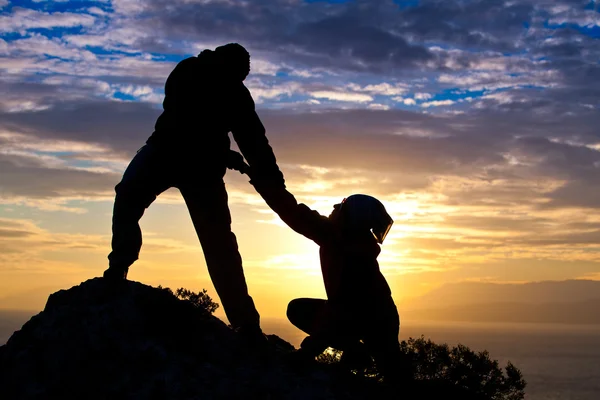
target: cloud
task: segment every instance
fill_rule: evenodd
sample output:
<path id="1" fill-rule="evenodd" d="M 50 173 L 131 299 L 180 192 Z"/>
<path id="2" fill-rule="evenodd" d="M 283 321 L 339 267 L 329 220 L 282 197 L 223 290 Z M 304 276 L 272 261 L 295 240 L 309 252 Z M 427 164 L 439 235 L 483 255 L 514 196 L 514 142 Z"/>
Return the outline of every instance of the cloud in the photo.
<path id="1" fill-rule="evenodd" d="M 584 118 L 557 115 L 543 122 L 525 109 L 518 113 L 513 110 L 511 118 L 506 118 L 503 110 L 445 117 L 421 115 L 397 110 L 389 110 L 384 113 L 360 110 L 314 112 L 259 110 L 279 160 L 287 164 L 313 165 L 328 168 L 346 168 L 368 171 L 377 171 L 383 177 L 395 177 L 395 171 L 410 171 L 422 187 L 429 185 L 433 176 L 442 175 L 490 179 L 520 179 L 527 188 L 527 180 L 545 178 L 559 181 L 578 178 L 590 183 L 600 152 L 582 145 L 575 146 L 569 142 L 553 142 L 543 138 L 551 137 L 567 139 L 572 131 L 577 143 L 596 143 L 600 141 L 594 128 L 599 122 L 597 113 L 590 113 Z M 40 111 L 26 110 L 1 114 L 0 130 L 27 136 L 33 144 L 42 139 L 53 142 L 66 141 L 91 145 L 105 150 L 94 158 L 101 159 L 109 154 L 123 163 L 127 162 L 152 132 L 152 127 L 160 111 L 144 103 L 88 102 L 77 100 Z M 397 185 L 390 184 L 390 190 L 402 191 L 405 179 L 398 175 Z M 462 201 L 476 202 L 476 198 L 465 196 Z M 17 143 L 26 143 L 22 137 Z M 15 158 L 8 164 L 14 166 Z M 20 183 L 18 178 L 12 184 Z"/>
<path id="2" fill-rule="evenodd" d="M 427 93 L 419 93 L 419 92 L 414 94 L 414 98 L 417 100 L 427 100 L 431 98 L 432 96 L 431 94 Z"/>
<path id="3" fill-rule="evenodd" d="M 414 274 L 460 277 L 490 276 L 488 265 L 510 271 L 516 277 L 533 277 L 552 263 L 577 261 L 574 271 L 597 271 L 596 250 L 600 225 L 593 211 L 599 208 L 600 127 L 600 43 L 595 36 L 594 14 L 580 1 L 421 1 L 404 8 L 391 1 L 356 1 L 342 3 L 256 0 L 251 2 L 215 1 L 116 0 L 85 5 L 47 2 L 29 9 L 12 6 L 0 17 L 0 122 L 0 204 L 85 213 L 94 201 L 112 202 L 113 189 L 127 163 L 151 133 L 160 107 L 165 79 L 180 59 L 230 41 L 242 42 L 252 53 L 252 71 L 246 83 L 253 95 L 291 192 L 323 212 L 349 193 L 366 192 L 378 196 L 388 205 L 396 221 L 381 267 L 408 280 Z M 0 220 L 0 234 L 6 254 L 53 238 L 36 225 Z M 272 224 L 273 216 L 243 177 L 227 175 L 232 205 Z M 61 250 L 68 240 L 86 248 L 107 239 L 57 236 Z M 178 243 L 158 240 L 150 245 L 157 252 L 187 251 Z M 535 265 L 523 273 L 516 267 Z M 42 257 L 31 255 L 34 265 Z"/>
<path id="4" fill-rule="evenodd" d="M 151 85 L 155 93 L 146 100 L 157 103 L 166 76 L 174 64 L 154 55 L 158 53 L 184 55 L 228 41 L 240 41 L 241 37 L 253 55 L 254 74 L 269 76 L 284 73 L 299 80 L 319 77 L 322 81 L 344 73 L 354 81 L 361 74 L 378 74 L 385 82 L 356 82 L 346 87 L 353 92 L 374 96 L 405 96 L 412 84 L 402 80 L 402 71 L 420 71 L 438 81 L 411 99 L 403 99 L 404 105 L 410 105 L 425 93 L 433 96 L 436 90 L 453 86 L 472 91 L 536 87 L 545 89 L 547 93 L 539 97 L 548 109 L 573 103 L 566 100 L 579 97 L 584 105 L 592 106 L 598 102 L 597 90 L 582 79 L 595 82 L 593 77 L 600 74 L 600 68 L 592 62 L 600 52 L 597 41 L 566 26 L 548 28 L 543 22 L 562 15 L 591 15 L 589 11 L 567 2 L 535 4 L 525 1 L 502 4 L 491 2 L 474 2 L 465 6 L 453 1 L 437 7 L 426 1 L 403 9 L 390 2 L 350 2 L 343 4 L 256 1 L 241 7 L 229 1 L 171 2 L 153 0 L 148 2 L 122 1 L 113 4 L 114 15 L 93 26 L 82 25 L 82 31 L 47 40 L 34 36 L 10 41 L 18 46 L 4 46 L 11 56 L 4 67 L 11 73 L 45 73 L 76 74 L 103 78 L 112 84 L 125 77 L 141 85 Z M 256 88 L 258 100 L 284 101 L 270 82 L 267 87 Z M 9 16 L 13 19 L 22 11 L 36 12 L 40 11 L 15 8 Z M 481 15 L 494 16 L 491 24 L 481 24 Z M 44 59 L 34 52 L 36 48 L 45 48 L 48 54 Z M 111 10 L 97 7 L 93 15 L 107 14 Z M 93 52 L 93 47 L 103 47 L 104 53 Z M 94 17 L 74 10 L 70 14 Z M 68 61 L 46 58 L 66 56 Z M 127 53 L 107 55 L 106 50 Z M 289 106 L 306 101 L 293 99 Z"/>
<path id="5" fill-rule="evenodd" d="M 303 91 L 300 84 L 295 82 L 291 82 L 279 84 L 274 84 L 270 85 L 258 79 L 250 78 L 246 84 L 252 95 L 256 103 L 261 103 L 267 99 L 277 99 L 283 97 L 290 97 L 297 93 L 302 93 Z"/>
<path id="6" fill-rule="evenodd" d="M 432 57 L 424 47 L 408 43 L 403 37 L 393 34 L 387 29 L 368 23 L 357 23 L 366 15 L 381 15 L 381 10 L 366 3 L 359 7 L 352 4 L 339 5 L 336 11 L 323 13 L 319 18 L 312 18 L 326 5 L 281 1 L 274 2 L 260 1 L 248 3 L 241 10 L 234 2 L 207 2 L 201 6 L 183 1 L 174 6 L 168 5 L 162 0 L 147 1 L 145 12 L 155 16 L 154 27 L 159 29 L 167 36 L 181 38 L 194 36 L 201 41 L 238 41 L 242 38 L 251 51 L 258 51 L 300 65 L 327 68 L 339 68 L 355 71 L 373 71 L 396 67 L 405 68 L 420 63 Z M 229 27 L 223 30 L 220 20 Z M 275 56 L 273 49 L 279 50 Z"/>
<path id="7" fill-rule="evenodd" d="M 43 159 L 6 154 L 0 154 L 0 163 L 3 173 L 0 179 L 0 187 L 2 187 L 0 198 L 3 202 L 10 201 L 17 203 L 21 202 L 25 199 L 49 199 L 53 198 L 84 199 L 110 198 L 114 196 L 112 189 L 121 177 L 116 174 L 95 172 L 72 168 L 65 166 L 60 167 L 49 165 Z"/>
<path id="8" fill-rule="evenodd" d="M 315 91 L 310 93 L 310 95 L 316 98 L 321 98 L 331 100 L 341 101 L 348 102 L 354 102 L 363 103 L 372 101 L 373 97 L 368 95 L 357 93 L 346 92 L 328 91 Z"/>
<path id="9" fill-rule="evenodd" d="M 27 219 L 18 219 L 0 218 L 0 225 L 9 224 L 11 229 L 0 228 L 0 273 L 14 282 L 24 275 L 29 279 L 32 274 L 44 276 L 44 281 L 50 280 L 56 275 L 72 274 L 77 275 L 80 281 L 91 274 L 100 274 L 106 262 L 106 255 L 110 250 L 110 234 L 90 234 L 55 232 L 45 229 L 34 221 Z M 151 254 L 155 257 L 166 254 L 167 255 L 197 252 L 198 248 L 196 242 L 192 245 L 146 231 L 144 241 L 143 254 Z M 74 259 L 85 260 L 79 263 L 61 260 L 61 253 L 69 252 Z"/>
<path id="10" fill-rule="evenodd" d="M 30 9 L 18 7 L 13 7 L 11 11 L 11 15 L 4 15 L 0 16 L 0 32 L 8 32 L 38 28 L 44 28 L 48 29 L 60 27 L 64 28 L 67 27 L 90 26 L 95 23 L 95 18 L 91 15 L 67 12 L 62 12 L 48 13 Z"/>
<path id="11" fill-rule="evenodd" d="M 353 83 L 348 85 L 348 89 L 359 92 L 366 92 L 374 95 L 395 96 L 404 94 L 409 91 L 408 85 L 402 83 L 393 85 L 385 82 L 378 84 L 372 84 L 361 87 L 360 85 Z"/>
<path id="12" fill-rule="evenodd" d="M 594 9 L 581 10 L 579 9 L 574 9 L 565 5 L 559 5 L 550 9 L 552 16 L 549 20 L 549 23 L 553 25 L 574 24 L 583 27 L 589 27 L 600 26 L 600 21 L 598 18 L 598 12 Z"/>
<path id="13" fill-rule="evenodd" d="M 144 1 L 138 0 L 113 0 L 112 5 L 114 9 L 116 14 L 126 16 L 134 16 L 139 13 L 143 11 L 145 7 Z"/>
<path id="14" fill-rule="evenodd" d="M 20 230 L 16 230 L 0 229 L 0 238 L 17 238 L 26 237 L 31 235 L 31 233 L 26 231 Z"/>
<path id="15" fill-rule="evenodd" d="M 397 29 L 401 33 L 406 33 L 423 40 L 452 44 L 453 46 L 487 50 L 513 51 L 521 45 L 520 38 L 524 33 L 523 21 L 529 21 L 536 12 L 534 3 L 527 1 L 520 1 L 508 3 L 479 1 L 470 2 L 466 4 L 458 1 L 440 2 L 422 2 L 419 6 L 406 9 L 403 13 L 403 24 Z"/>
<path id="16" fill-rule="evenodd" d="M 47 253 L 59 254 L 66 251 L 74 255 L 85 253 L 88 259 L 99 258 L 105 251 L 109 238 L 98 235 L 68 234 L 61 234 L 54 232 L 50 232 L 39 227 L 32 221 L 24 219 L 3 220 L 19 224 L 18 230 L 24 234 L 10 237 L 4 237 L 0 244 L 0 272 L 8 282 L 16 283 L 12 276 L 24 275 L 29 277 L 33 274 L 45 276 L 44 282 L 52 281 L 52 275 L 71 274 L 83 275 L 90 272 L 86 265 L 62 261 L 55 261 L 47 257 Z M 9 293 L 15 288 L 3 287 L 3 292 Z"/>
<path id="17" fill-rule="evenodd" d="M 421 107 L 427 108 L 430 107 L 435 107 L 451 105 L 455 103 L 455 101 L 446 99 L 448 100 L 439 100 L 421 103 Z"/>
<path id="18" fill-rule="evenodd" d="M 132 154 L 140 148 L 153 131 L 154 124 L 160 112 L 151 105 L 142 103 L 128 103 L 108 101 L 79 101 L 59 103 L 52 108 L 36 112 L 21 112 L 3 113 L 0 125 L 0 129 L 14 133 L 22 133 L 46 139 L 63 140 L 68 140 L 108 146 L 121 155 Z"/>
<path id="19" fill-rule="evenodd" d="M 36 57 L 43 56 L 47 56 L 76 61 L 82 61 L 92 63 L 97 60 L 96 56 L 89 51 L 72 47 L 73 46 L 67 46 L 59 39 L 50 39 L 43 35 L 39 34 L 34 34 L 25 38 L 11 41 L 11 50 L 10 54 L 18 54 L 25 57 L 30 56 Z"/>
<path id="20" fill-rule="evenodd" d="M 557 86 L 560 79 L 559 72 L 555 70 L 544 70 L 546 71 L 534 72 L 519 75 L 489 72 L 481 72 L 467 73 L 460 75 L 441 74 L 438 79 L 439 83 L 448 84 L 457 87 L 473 91 L 484 90 L 490 90 L 521 86 L 553 87 Z"/>
<path id="21" fill-rule="evenodd" d="M 390 108 L 390 106 L 383 104 L 375 103 L 371 103 L 373 104 L 369 104 L 368 107 L 369 109 L 378 110 L 389 110 Z"/>
<path id="22" fill-rule="evenodd" d="M 86 10 L 89 14 L 100 16 L 106 16 L 110 14 L 98 7 L 91 7 Z"/>

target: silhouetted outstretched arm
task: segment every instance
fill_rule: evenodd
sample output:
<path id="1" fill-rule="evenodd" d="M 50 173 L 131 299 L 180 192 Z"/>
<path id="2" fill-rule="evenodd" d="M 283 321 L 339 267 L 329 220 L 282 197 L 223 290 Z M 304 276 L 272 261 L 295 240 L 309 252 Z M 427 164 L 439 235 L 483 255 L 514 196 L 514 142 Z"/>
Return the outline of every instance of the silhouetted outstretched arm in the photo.
<path id="1" fill-rule="evenodd" d="M 248 89 L 241 83 L 236 91 L 238 96 L 235 115 L 230 116 L 233 122 L 232 129 L 232 134 L 242 153 L 252 168 L 255 175 L 261 179 L 267 180 L 272 184 L 285 186 L 284 182 L 284 178 L 277 164 L 275 156 L 266 136 L 266 131 L 262 123 L 255 110 L 255 104 Z"/>
<path id="2" fill-rule="evenodd" d="M 316 211 L 312 210 L 304 204 L 298 204 L 294 196 L 283 187 L 275 186 L 261 177 L 256 175 L 254 169 L 245 163 L 242 156 L 238 153 L 232 150 L 228 154 L 228 167 L 248 175 L 251 179 L 251 183 L 269 206 L 290 228 L 297 232 L 321 245 L 326 241 L 331 239 L 331 223 L 328 218 L 321 215 Z"/>
<path id="3" fill-rule="evenodd" d="M 251 183 L 269 206 L 291 229 L 321 245 L 331 240 L 333 231 L 331 223 L 327 217 L 321 215 L 304 204 L 299 204 L 293 195 L 284 188 L 270 185 L 262 185 L 260 181 L 254 178 L 250 169 Z"/>
<path id="4" fill-rule="evenodd" d="M 273 211 L 292 229 L 297 232 L 321 245 L 331 239 L 331 224 L 327 217 L 321 215 L 304 204 L 298 204 L 294 196 L 285 189 L 272 189 L 268 187 L 263 189 L 255 185 L 256 189 Z"/>

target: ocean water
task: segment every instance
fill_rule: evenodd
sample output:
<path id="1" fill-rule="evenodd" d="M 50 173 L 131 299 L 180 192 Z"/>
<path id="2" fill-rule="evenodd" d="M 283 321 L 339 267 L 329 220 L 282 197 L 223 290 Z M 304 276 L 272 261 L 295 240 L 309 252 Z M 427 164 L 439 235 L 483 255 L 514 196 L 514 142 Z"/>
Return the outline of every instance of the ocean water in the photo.
<path id="1" fill-rule="evenodd" d="M 438 343 L 447 343 L 453 345 L 461 343 L 477 351 L 488 350 L 492 359 L 498 360 L 501 366 L 505 366 L 509 360 L 521 370 L 528 384 L 526 390 L 526 400 L 600 400 L 600 326 L 584 326 L 549 324 L 505 324 L 402 321 L 400 339 L 424 336 Z M 263 320 L 264 331 L 275 333 L 297 346 L 305 335 L 285 321 Z"/>
<path id="2" fill-rule="evenodd" d="M 600 400 L 600 326 L 584 326 L 545 324 L 505 324 L 402 321 L 400 339 L 424 336 L 438 343 L 447 343 L 453 345 L 461 343 L 477 351 L 488 350 L 492 359 L 498 360 L 503 367 L 509 359 L 521 370 L 528 384 L 526 391 L 526 400 Z M 263 330 L 267 333 L 275 333 L 297 347 L 305 335 L 284 319 L 262 319 Z M 13 332 L 18 329 L 35 313 L 31 312 L 12 312 L 0 311 L 0 345 L 5 343 Z"/>
<path id="3" fill-rule="evenodd" d="M 446 342 L 450 344 L 462 343 L 474 350 L 488 350 L 492 359 L 498 360 L 502 366 L 509 360 L 521 370 L 528 384 L 526 391 L 528 400 L 600 400 L 600 326 L 572 326 L 546 324 L 431 324 L 405 322 L 401 337 L 424 335 L 437 342 Z"/>

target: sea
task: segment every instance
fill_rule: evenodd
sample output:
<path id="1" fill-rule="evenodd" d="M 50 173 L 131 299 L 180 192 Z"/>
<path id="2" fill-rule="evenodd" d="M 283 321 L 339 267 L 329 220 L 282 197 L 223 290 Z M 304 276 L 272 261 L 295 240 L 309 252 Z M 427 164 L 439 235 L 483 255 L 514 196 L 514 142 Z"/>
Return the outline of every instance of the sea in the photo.
<path id="1" fill-rule="evenodd" d="M 460 343 L 476 351 L 488 350 L 491 358 L 499 361 L 500 366 L 505 366 L 509 360 L 521 370 L 527 383 L 525 398 L 529 400 L 600 400 L 600 325 L 531 324 L 410 321 L 401 321 L 400 340 L 423 336 L 437 343 L 447 343 L 454 346 Z M 286 321 L 266 319 L 262 323 L 265 332 L 272 332 L 298 346 L 305 335 Z"/>
<path id="2" fill-rule="evenodd" d="M 424 336 L 438 343 L 463 344 L 477 351 L 487 350 L 492 358 L 498 360 L 501 366 L 505 366 L 509 360 L 521 370 L 527 383 L 526 400 L 600 400 L 600 325 L 523 324 L 411 321 L 402 321 L 400 339 Z M 297 347 L 305 335 L 283 319 L 262 318 L 262 327 L 265 332 L 276 334 Z M 30 312 L 8 311 L 0 311 L 0 345 L 4 344 L 15 330 L 19 329 L 34 313 Z"/>

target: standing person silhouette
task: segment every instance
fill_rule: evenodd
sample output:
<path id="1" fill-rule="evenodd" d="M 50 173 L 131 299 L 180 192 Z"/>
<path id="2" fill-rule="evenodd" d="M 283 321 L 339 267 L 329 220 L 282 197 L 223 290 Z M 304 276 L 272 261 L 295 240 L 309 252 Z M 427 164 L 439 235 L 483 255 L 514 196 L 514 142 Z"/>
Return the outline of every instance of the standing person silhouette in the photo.
<path id="1" fill-rule="evenodd" d="M 260 327 L 259 316 L 248 290 L 235 235 L 231 230 L 231 217 L 227 202 L 228 198 L 223 179 L 231 156 L 229 132 L 231 132 L 242 153 L 254 170 L 275 187 L 285 188 L 285 182 L 265 134 L 265 129 L 255 110 L 255 105 L 250 93 L 243 83 L 250 70 L 250 56 L 244 47 L 235 42 L 210 50 L 204 50 L 198 55 L 179 62 L 166 81 L 165 88 L 164 111 L 157 119 L 154 132 L 132 160 L 115 190 L 112 232 L 112 252 L 108 255 L 109 267 L 104 273 L 104 278 L 113 281 L 126 280 L 129 267 L 138 259 L 142 243 L 142 236 L 139 221 L 145 210 L 162 192 L 171 187 L 178 187 L 184 199 L 203 250 L 209 273 L 231 325 L 247 339 L 262 343 L 267 341 Z"/>

